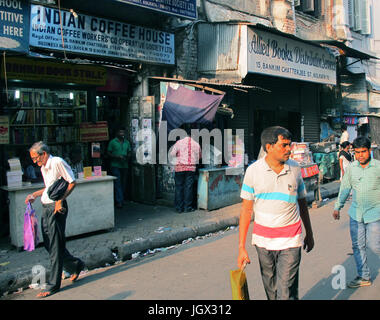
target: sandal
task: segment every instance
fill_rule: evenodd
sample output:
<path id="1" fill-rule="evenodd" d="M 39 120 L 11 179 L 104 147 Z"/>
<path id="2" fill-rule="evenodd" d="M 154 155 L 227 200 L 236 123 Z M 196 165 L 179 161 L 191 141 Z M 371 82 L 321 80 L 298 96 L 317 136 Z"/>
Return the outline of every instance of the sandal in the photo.
<path id="1" fill-rule="evenodd" d="M 38 293 L 36 297 L 39 298 L 45 298 L 52 295 L 58 291 L 52 291 L 46 290 L 44 291 L 40 291 L 42 292 Z"/>
<path id="2" fill-rule="evenodd" d="M 80 274 L 84 269 L 85 267 L 85 265 L 82 261 L 78 267 L 77 271 L 73 274 L 70 276 L 70 280 L 71 282 L 75 282 L 78 278 Z"/>

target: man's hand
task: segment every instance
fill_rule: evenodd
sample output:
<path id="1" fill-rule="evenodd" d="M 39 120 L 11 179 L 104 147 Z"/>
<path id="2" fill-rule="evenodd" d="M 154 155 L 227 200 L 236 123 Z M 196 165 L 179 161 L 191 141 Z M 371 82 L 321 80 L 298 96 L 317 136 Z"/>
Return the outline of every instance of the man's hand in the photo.
<path id="1" fill-rule="evenodd" d="M 306 250 L 307 253 L 311 251 L 312 250 L 314 246 L 314 242 L 313 235 L 311 234 L 306 234 L 305 239 L 304 237 L 304 242 L 303 249 Z"/>
<path id="2" fill-rule="evenodd" d="M 333 214 L 333 218 L 336 220 L 339 220 L 340 218 L 340 211 L 338 210 L 334 210 Z"/>
<path id="3" fill-rule="evenodd" d="M 34 198 L 33 194 L 29 194 L 29 196 L 28 194 L 25 200 L 25 204 L 28 204 L 28 202 L 33 203 L 35 200 L 35 196 Z"/>
<path id="4" fill-rule="evenodd" d="M 242 270 L 244 269 L 245 265 L 250 263 L 251 262 L 249 258 L 248 254 L 245 248 L 241 248 L 239 249 L 238 262 L 238 268 Z"/>
<path id="5" fill-rule="evenodd" d="M 62 201 L 60 200 L 59 200 L 55 202 L 55 207 L 54 214 L 58 212 L 59 213 L 64 214 L 66 211 L 66 207 L 65 209 L 62 205 Z"/>

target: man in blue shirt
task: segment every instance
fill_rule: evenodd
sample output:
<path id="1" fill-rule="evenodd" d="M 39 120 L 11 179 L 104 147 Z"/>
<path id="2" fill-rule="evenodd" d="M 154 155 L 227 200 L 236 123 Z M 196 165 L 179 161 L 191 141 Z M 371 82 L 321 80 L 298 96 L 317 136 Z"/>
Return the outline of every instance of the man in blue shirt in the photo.
<path id="1" fill-rule="evenodd" d="M 343 207 L 352 189 L 352 204 L 348 211 L 350 218 L 350 232 L 354 256 L 357 268 L 358 276 L 347 285 L 351 288 L 371 285 L 370 272 L 367 263 L 367 256 L 366 251 L 368 242 L 369 246 L 374 252 L 380 256 L 380 161 L 371 158 L 371 143 L 369 139 L 365 137 L 359 137 L 354 140 L 353 144 L 356 160 L 348 167 L 342 180 L 338 197 L 334 207 L 333 217 L 337 220 L 340 218 L 339 210 Z"/>

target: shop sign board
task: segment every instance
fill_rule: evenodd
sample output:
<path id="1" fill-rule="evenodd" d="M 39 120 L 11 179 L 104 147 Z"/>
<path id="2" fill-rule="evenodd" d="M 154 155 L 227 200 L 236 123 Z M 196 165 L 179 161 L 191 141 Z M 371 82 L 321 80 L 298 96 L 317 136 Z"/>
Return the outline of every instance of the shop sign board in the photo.
<path id="1" fill-rule="evenodd" d="M 104 86 L 106 82 L 107 72 L 104 67 L 87 65 L 56 63 L 58 62 L 44 61 L 31 59 L 12 57 L 6 58 L 6 69 L 7 79 L 12 79 L 32 81 L 40 82 L 69 83 L 88 85 Z M 3 79 L 4 73 L 2 70 L 1 76 Z M 4 68 L 2 63 L 1 69 Z"/>
<path id="2" fill-rule="evenodd" d="M 166 13 L 172 15 L 183 17 L 189 19 L 196 19 L 197 17 L 196 4 L 196 0 L 152 0 L 148 1 L 142 0 L 116 0 L 114 1 L 135 5 L 146 8 Z"/>
<path id="3" fill-rule="evenodd" d="M 107 141 L 109 140 L 108 127 L 107 121 L 99 121 L 95 123 L 85 122 L 84 122 L 80 124 L 80 141 L 83 142 L 92 142 Z"/>
<path id="4" fill-rule="evenodd" d="M 28 1 L 20 0 L 0 0 L 0 51 L 5 51 L 28 52 L 29 48 L 29 27 L 30 7 Z"/>
<path id="5" fill-rule="evenodd" d="M 174 48 L 174 34 L 162 31 L 129 24 L 82 14 L 74 14 L 68 11 L 36 5 L 31 5 L 30 28 L 30 46 L 54 50 L 64 50 L 81 54 L 132 60 L 161 64 L 165 64 L 174 65 L 175 61 Z"/>
<path id="6" fill-rule="evenodd" d="M 306 81 L 317 83 L 329 84 L 336 85 L 336 61 L 334 56 L 329 53 L 326 49 L 293 39 L 268 32 L 251 28 L 248 28 L 247 58 L 248 60 L 247 64 L 248 72 Z"/>

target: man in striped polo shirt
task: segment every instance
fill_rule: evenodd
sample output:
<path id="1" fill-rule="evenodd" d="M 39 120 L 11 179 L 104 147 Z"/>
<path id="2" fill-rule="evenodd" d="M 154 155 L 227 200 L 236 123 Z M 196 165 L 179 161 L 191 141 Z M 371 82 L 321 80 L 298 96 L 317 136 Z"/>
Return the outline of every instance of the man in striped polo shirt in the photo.
<path id="1" fill-rule="evenodd" d="M 333 217 L 337 220 L 340 218 L 340 210 L 344 205 L 352 190 L 352 203 L 349 209 L 348 213 L 350 217 L 350 232 L 354 257 L 356 264 L 358 276 L 347 285 L 351 288 L 371 285 L 370 272 L 367 263 L 367 256 L 366 251 L 367 247 L 367 243 L 374 252 L 380 256 L 380 161 L 371 158 L 371 143 L 369 139 L 365 137 L 357 137 L 353 142 L 356 161 L 351 164 L 346 170 L 341 183 L 337 200 L 334 207 Z"/>
<path id="2" fill-rule="evenodd" d="M 238 267 L 243 268 L 250 260 L 245 245 L 249 226 L 251 219 L 251 214 L 254 214 L 254 222 L 252 234 L 252 243 L 256 248 L 259 260 L 262 279 L 268 300 L 281 299 L 298 299 L 298 279 L 302 245 L 307 252 L 312 251 L 314 244 L 313 234 L 306 199 L 306 192 L 299 165 L 290 158 L 291 133 L 283 127 L 276 126 L 265 129 L 261 134 L 261 143 L 267 154 L 248 167 L 245 175 L 241 192 L 242 204 L 239 225 L 239 244 Z M 305 228 L 305 238 L 302 240 L 302 233 L 301 220 Z"/>

